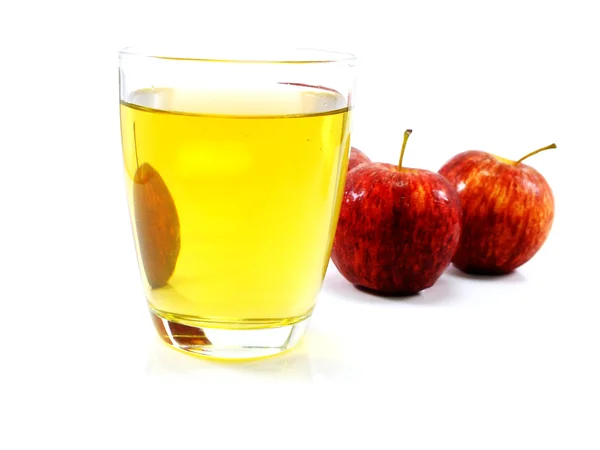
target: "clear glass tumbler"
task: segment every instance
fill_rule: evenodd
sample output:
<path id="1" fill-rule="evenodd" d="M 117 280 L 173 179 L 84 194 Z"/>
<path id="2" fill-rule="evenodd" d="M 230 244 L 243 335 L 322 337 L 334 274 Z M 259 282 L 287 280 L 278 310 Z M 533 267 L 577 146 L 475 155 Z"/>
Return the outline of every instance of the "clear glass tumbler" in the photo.
<path id="1" fill-rule="evenodd" d="M 341 201 L 349 150 L 351 99 L 355 81 L 355 58 L 349 54 L 312 50 L 235 53 L 224 51 L 214 54 L 170 49 L 130 48 L 120 51 L 120 108 L 122 143 L 127 194 L 141 275 L 153 323 L 161 338 L 172 346 L 191 353 L 223 358 L 250 358 L 276 354 L 294 346 L 303 336 L 327 267 Z"/>

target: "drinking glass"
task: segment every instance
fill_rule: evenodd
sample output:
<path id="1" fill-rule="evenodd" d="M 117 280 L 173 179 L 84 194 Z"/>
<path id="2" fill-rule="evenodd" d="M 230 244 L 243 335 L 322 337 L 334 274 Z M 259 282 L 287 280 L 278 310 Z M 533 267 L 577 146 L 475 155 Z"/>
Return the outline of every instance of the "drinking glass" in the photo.
<path id="1" fill-rule="evenodd" d="M 234 51 L 228 50 L 210 51 L 133 47 L 120 50 L 120 118 L 125 179 L 132 227 L 142 281 L 153 324 L 163 341 L 186 352 L 220 358 L 252 358 L 276 354 L 296 345 L 305 333 L 327 267 L 343 192 L 349 148 L 351 101 L 355 80 L 356 59 L 349 54 L 307 49 Z"/>

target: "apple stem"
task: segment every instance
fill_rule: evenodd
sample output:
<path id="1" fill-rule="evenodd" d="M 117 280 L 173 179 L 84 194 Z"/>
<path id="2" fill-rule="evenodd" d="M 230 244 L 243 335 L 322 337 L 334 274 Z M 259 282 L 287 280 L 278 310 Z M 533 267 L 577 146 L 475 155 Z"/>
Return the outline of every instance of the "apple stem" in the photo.
<path id="1" fill-rule="evenodd" d="M 407 143 L 408 138 L 412 132 L 412 130 L 411 129 L 407 129 L 404 134 L 404 137 L 399 160 L 398 168 L 401 169 L 405 150 Z"/>
<path id="2" fill-rule="evenodd" d="M 545 150 L 556 148 L 557 148 L 556 144 L 554 143 L 539 149 L 527 154 L 515 162 L 515 165 L 520 163 L 527 158 L 529 158 L 529 157 Z"/>
<path id="3" fill-rule="evenodd" d="M 133 130 L 134 148 L 136 164 L 136 169 L 139 169 L 139 164 L 137 147 L 136 130 L 135 121 L 133 124 Z"/>

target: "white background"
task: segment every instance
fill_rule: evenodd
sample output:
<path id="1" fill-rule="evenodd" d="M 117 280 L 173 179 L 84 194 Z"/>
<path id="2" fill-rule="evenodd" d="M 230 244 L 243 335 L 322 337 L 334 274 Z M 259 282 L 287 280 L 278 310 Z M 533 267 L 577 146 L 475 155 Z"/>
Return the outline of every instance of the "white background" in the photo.
<path id="1" fill-rule="evenodd" d="M 600 29 L 592 1 L 328 1 L 171 1 L 69 2 L 4 2 L 0 8 L 0 154 L 0 271 L 1 291 L 0 448 L 345 448 L 353 444 L 364 448 L 449 449 L 598 449 L 600 445 L 599 295 L 598 180 L 600 109 Z M 117 50 L 123 46 L 168 41 L 209 46 L 216 43 L 276 44 L 350 51 L 360 56 L 361 69 L 352 142 L 375 159 L 396 162 L 403 129 L 414 128 L 404 165 L 436 170 L 456 152 L 480 148 L 512 159 L 555 141 L 559 149 L 539 154 L 528 162 L 546 176 L 556 196 L 556 220 L 548 242 L 534 259 L 510 276 L 488 280 L 469 278 L 450 268 L 433 288 L 403 302 L 373 297 L 353 289 L 331 266 L 306 339 L 298 349 L 280 357 L 243 364 L 211 363 L 172 351 L 157 340 L 146 312 L 135 260 L 122 179 L 118 111 Z"/>

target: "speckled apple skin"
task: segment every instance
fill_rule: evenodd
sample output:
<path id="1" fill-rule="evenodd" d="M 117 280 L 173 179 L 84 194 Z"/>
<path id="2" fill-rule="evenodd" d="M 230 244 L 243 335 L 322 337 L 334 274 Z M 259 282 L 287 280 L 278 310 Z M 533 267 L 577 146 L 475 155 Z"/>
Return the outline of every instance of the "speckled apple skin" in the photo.
<path id="1" fill-rule="evenodd" d="M 363 152 L 356 148 L 352 146 L 348 162 L 348 171 L 365 162 L 370 162 L 370 160 Z"/>
<path id="2" fill-rule="evenodd" d="M 175 269 L 180 250 L 180 224 L 176 206 L 167 186 L 158 172 L 149 163 L 143 163 L 136 171 L 134 176 L 133 193 L 134 214 L 140 253 L 144 272 L 151 289 L 159 288 L 167 284 Z"/>
<path id="3" fill-rule="evenodd" d="M 479 274 L 501 274 L 508 273 L 530 260 L 538 251 L 546 240 L 551 228 L 554 216 L 554 200 L 551 188 L 545 178 L 533 168 L 523 163 L 515 164 L 505 162 L 491 154 L 481 151 L 468 151 L 457 155 L 448 161 L 439 171 L 444 176 L 455 186 L 460 198 L 463 211 L 463 228 L 459 246 L 452 263 L 463 272 Z"/>
<path id="4" fill-rule="evenodd" d="M 332 252 L 332 260 L 342 275 L 353 284 L 386 294 L 413 294 L 433 285 L 450 263 L 458 244 L 461 230 L 461 212 L 459 198 L 453 187 L 438 173 L 416 169 L 399 169 L 394 165 L 382 163 L 361 164 L 348 173 L 340 215 Z"/>

